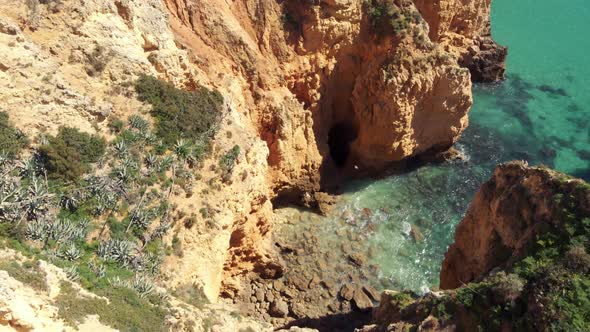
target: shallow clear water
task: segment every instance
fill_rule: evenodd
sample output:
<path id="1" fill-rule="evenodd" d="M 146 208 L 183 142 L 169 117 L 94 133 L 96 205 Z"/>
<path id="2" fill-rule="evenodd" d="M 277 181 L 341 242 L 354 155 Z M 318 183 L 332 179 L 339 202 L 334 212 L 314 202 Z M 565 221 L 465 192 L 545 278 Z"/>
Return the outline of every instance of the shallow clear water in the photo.
<path id="1" fill-rule="evenodd" d="M 447 248 L 453 239 L 453 234 L 476 190 L 490 175 L 497 163 L 517 159 L 527 160 L 531 164 L 545 164 L 570 174 L 590 181 L 590 39 L 587 35 L 590 31 L 590 4 L 585 0 L 558 1 L 554 0 L 494 0 L 492 20 L 494 37 L 501 44 L 510 47 L 507 67 L 508 77 L 504 83 L 489 85 L 474 86 L 474 105 L 470 114 L 470 124 L 458 146 L 468 156 L 468 160 L 433 166 L 426 166 L 409 173 L 371 182 L 367 181 L 349 184 L 335 215 L 323 220 L 318 237 L 333 238 L 335 230 L 345 227 L 363 234 L 364 247 L 371 263 L 379 266 L 376 285 L 385 288 L 403 288 L 417 290 L 434 287 L 439 283 L 440 266 Z"/>

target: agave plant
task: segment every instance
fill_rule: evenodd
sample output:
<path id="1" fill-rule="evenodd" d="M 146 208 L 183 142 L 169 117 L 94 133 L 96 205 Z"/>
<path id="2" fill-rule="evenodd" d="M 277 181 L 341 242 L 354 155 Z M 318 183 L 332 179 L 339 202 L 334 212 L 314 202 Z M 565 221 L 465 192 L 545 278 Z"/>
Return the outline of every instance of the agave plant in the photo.
<path id="1" fill-rule="evenodd" d="M 129 241 L 114 239 L 110 239 L 109 241 L 100 243 L 98 249 L 97 254 L 101 257 L 108 260 L 112 260 L 117 262 L 124 266 L 128 266 L 133 258 L 132 252 L 135 248 L 135 244 Z"/>
<path id="2" fill-rule="evenodd" d="M 77 270 L 76 266 L 72 266 L 65 268 L 64 271 L 68 280 L 75 282 L 79 280 L 80 278 L 79 274 Z"/>
<path id="3" fill-rule="evenodd" d="M 2 150 L 0 150 L 0 167 L 5 167 L 7 164 L 13 160 L 7 153 Z"/>
<path id="4" fill-rule="evenodd" d="M 48 193 L 47 189 L 39 179 L 34 175 L 31 182 L 27 189 L 28 199 L 25 201 L 24 208 L 29 220 L 35 220 L 46 213 L 50 206 L 50 199 L 51 195 Z"/>
<path id="5" fill-rule="evenodd" d="M 147 212 L 143 210 L 137 210 L 132 216 L 130 221 L 131 225 L 135 225 L 139 228 L 144 230 L 148 228 L 153 218 L 153 214 L 151 212 Z"/>
<path id="6" fill-rule="evenodd" d="M 150 170 L 155 168 L 158 164 L 158 157 L 152 154 L 153 153 L 148 153 L 144 159 L 144 162 L 147 168 L 150 169 Z"/>
<path id="7" fill-rule="evenodd" d="M 76 226 L 68 219 L 59 219 L 52 223 L 47 223 L 47 235 L 48 239 L 53 240 L 59 242 L 64 242 L 72 240 L 74 234 L 76 230 Z"/>
<path id="8" fill-rule="evenodd" d="M 152 239 L 159 239 L 166 235 L 166 234 L 171 227 L 171 224 L 168 222 L 161 222 L 160 225 L 157 226 L 152 233 L 151 236 Z"/>
<path id="9" fill-rule="evenodd" d="M 148 129 L 149 127 L 149 122 L 140 116 L 136 114 L 129 116 L 129 123 L 130 127 L 138 130 L 142 132 Z"/>
<path id="10" fill-rule="evenodd" d="M 122 164 L 125 168 L 134 170 L 139 168 L 138 162 L 128 156 L 125 156 L 122 161 Z"/>
<path id="11" fill-rule="evenodd" d="M 174 162 L 172 157 L 168 155 L 161 159 L 158 166 L 158 170 L 161 171 L 167 171 L 172 166 L 173 162 Z"/>
<path id="12" fill-rule="evenodd" d="M 30 177 L 35 176 L 40 173 L 39 172 L 39 167 L 35 157 L 32 157 L 20 163 L 19 167 L 19 176 L 23 177 Z"/>
<path id="13" fill-rule="evenodd" d="M 157 136 L 151 132 L 147 131 L 143 133 L 143 138 L 145 141 L 147 143 L 152 145 L 157 142 Z"/>
<path id="14" fill-rule="evenodd" d="M 128 145 L 125 140 L 120 140 L 114 144 L 113 148 L 117 157 L 121 158 L 125 156 L 127 154 L 128 150 Z"/>
<path id="15" fill-rule="evenodd" d="M 60 199 L 59 203 L 62 208 L 67 210 L 74 211 L 78 208 L 79 198 L 74 193 L 73 195 L 63 194 Z"/>
<path id="16" fill-rule="evenodd" d="M 36 241 L 44 240 L 47 234 L 47 229 L 46 224 L 44 221 L 36 220 L 34 221 L 28 222 L 26 226 L 24 235 L 27 240 Z"/>
<path id="17" fill-rule="evenodd" d="M 20 208 L 23 203 L 22 200 L 26 193 L 22 189 L 19 182 L 15 179 L 9 177 L 5 177 L 0 179 L 0 221 L 8 221 L 12 222 L 20 218 Z"/>
<path id="18" fill-rule="evenodd" d="M 59 255 L 60 257 L 69 261 L 74 261 L 80 258 L 82 253 L 81 254 L 81 250 L 76 247 L 75 244 L 71 243 L 65 250 L 60 251 Z"/>
<path id="19" fill-rule="evenodd" d="M 91 262 L 88 263 L 88 268 L 99 278 L 104 278 L 106 275 L 106 268 L 103 264 L 97 263 L 91 261 Z"/>
<path id="20" fill-rule="evenodd" d="M 113 278 L 109 278 L 108 280 L 109 284 L 115 287 L 128 287 L 127 283 L 121 280 L 119 276 L 114 276 Z"/>
<path id="21" fill-rule="evenodd" d="M 140 275 L 136 275 L 131 284 L 131 288 L 135 290 L 139 295 L 142 298 L 150 294 L 155 290 L 155 286 L 153 284 L 147 277 Z"/>
<path id="22" fill-rule="evenodd" d="M 183 139 L 179 139 L 174 146 L 174 151 L 176 155 L 177 155 L 179 159 L 185 160 L 190 156 L 191 152 L 191 144 L 187 141 Z"/>
<path id="23" fill-rule="evenodd" d="M 114 171 L 114 175 L 120 184 L 128 182 L 128 181 L 131 177 L 131 176 L 127 168 L 123 166 L 124 167 L 117 167 Z"/>

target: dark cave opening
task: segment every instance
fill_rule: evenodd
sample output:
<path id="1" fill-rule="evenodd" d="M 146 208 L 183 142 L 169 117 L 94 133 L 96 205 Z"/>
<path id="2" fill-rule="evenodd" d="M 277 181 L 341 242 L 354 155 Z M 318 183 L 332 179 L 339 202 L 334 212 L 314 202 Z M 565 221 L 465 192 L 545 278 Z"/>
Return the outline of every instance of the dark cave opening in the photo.
<path id="1" fill-rule="evenodd" d="M 354 126 L 348 122 L 338 122 L 333 125 L 328 134 L 328 142 L 330 155 L 336 166 L 341 168 L 345 166 L 350 154 L 350 146 L 357 136 L 357 132 Z"/>

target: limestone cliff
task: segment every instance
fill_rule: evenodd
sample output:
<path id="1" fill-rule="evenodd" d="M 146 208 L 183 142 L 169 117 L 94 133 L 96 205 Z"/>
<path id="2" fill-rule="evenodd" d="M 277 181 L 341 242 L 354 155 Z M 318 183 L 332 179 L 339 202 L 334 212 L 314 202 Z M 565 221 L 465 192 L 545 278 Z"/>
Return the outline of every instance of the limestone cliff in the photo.
<path id="1" fill-rule="evenodd" d="M 199 59 L 196 63 L 212 78 L 231 75 L 237 77 L 236 85 L 241 85 L 243 104 L 254 123 L 258 124 L 260 137 L 267 143 L 274 190 L 280 196 L 296 199 L 304 192 L 321 189 L 321 175 L 332 174 L 338 167 L 356 166 L 381 169 L 390 163 L 431 150 L 443 150 L 453 145 L 467 125 L 467 112 L 471 104 L 469 74 L 458 65 L 458 58 L 429 40 L 427 24 L 420 17 L 411 1 L 286 1 L 279 3 L 269 0 L 199 3 L 186 0 L 168 0 L 167 5 L 174 17 L 172 26 L 182 42 Z M 414 17 L 414 22 L 395 32 L 374 27 L 380 24 L 386 27 L 389 23 L 376 15 L 377 10 L 387 16 L 387 8 L 403 11 L 406 18 Z M 470 38 L 479 34 L 473 31 Z"/>
<path id="2" fill-rule="evenodd" d="M 455 232 L 455 241 L 447 251 L 442 267 L 440 286 L 444 289 L 456 288 L 466 283 L 479 280 L 494 268 L 508 269 L 517 261 L 530 254 L 533 246 L 542 233 L 550 232 L 566 233 L 567 221 L 563 214 L 572 212 L 564 211 L 562 206 L 566 200 L 574 205 L 577 217 L 581 219 L 590 214 L 590 194 L 581 180 L 568 180 L 556 172 L 543 168 L 530 168 L 521 163 L 509 163 L 498 166 L 491 179 L 480 188 L 464 218 Z"/>
<path id="3" fill-rule="evenodd" d="M 63 124 L 108 136 L 108 122 L 149 108 L 137 100 L 130 86 L 140 74 L 151 74 L 190 91 L 202 85 L 219 90 L 225 99 L 223 119 L 211 159 L 205 162 L 202 182 L 194 190 L 207 191 L 206 182 L 216 176 L 210 169 L 222 153 L 237 143 L 243 148 L 235 170 L 236 180 L 205 197 L 187 197 L 174 192 L 171 201 L 188 215 L 206 206 L 216 212 L 215 226 L 176 227 L 175 232 L 183 248 L 184 257 L 168 258 L 165 273 L 169 286 L 199 284 L 210 298 L 215 300 L 223 289 L 228 296 L 239 290 L 238 276 L 254 271 L 268 278 L 282 274 L 267 240 L 272 218 L 272 202 L 304 200 L 321 189 L 332 176 L 366 170 L 381 170 L 391 163 L 448 149 L 467 126 L 467 113 L 471 105 L 471 85 L 468 58 L 489 69 L 487 61 L 472 60 L 483 56 L 477 40 L 489 40 L 489 1 L 443 2 L 431 8 L 420 1 L 396 0 L 324 0 L 306 1 L 240 0 L 236 1 L 208 0 L 23 1 L 9 0 L 0 3 L 0 108 L 37 144 Z M 394 11 L 404 18 L 400 21 L 392 20 Z"/>
<path id="4" fill-rule="evenodd" d="M 505 62 L 508 50 L 494 42 L 491 35 L 490 12 L 491 0 L 460 1 L 456 0 L 416 0 L 415 3 L 430 27 L 430 35 L 431 39 L 445 45 L 448 50 L 459 55 L 461 65 L 467 67 L 470 71 L 474 82 L 491 82 L 502 80 L 505 74 Z"/>
<path id="5" fill-rule="evenodd" d="M 373 312 L 373 322 L 359 331 L 402 331 L 415 329 L 426 331 L 555 331 L 581 331 L 587 329 L 589 310 L 590 286 L 590 184 L 543 167 L 530 167 L 524 162 L 511 162 L 497 167 L 491 179 L 481 187 L 455 234 L 455 241 L 446 254 L 441 273 L 441 288 L 446 289 L 420 296 L 407 292 L 386 291 L 382 295 L 380 304 Z"/>

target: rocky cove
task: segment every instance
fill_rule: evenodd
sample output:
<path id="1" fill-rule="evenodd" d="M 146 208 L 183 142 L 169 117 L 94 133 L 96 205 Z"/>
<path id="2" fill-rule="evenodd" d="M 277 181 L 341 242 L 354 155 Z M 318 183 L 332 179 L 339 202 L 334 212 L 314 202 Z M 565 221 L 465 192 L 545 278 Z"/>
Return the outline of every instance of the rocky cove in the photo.
<path id="1" fill-rule="evenodd" d="M 548 4 L 519 4 L 511 17 L 512 4 L 497 0 L 493 11 L 489 0 L 453 1 L 390 0 L 226 1 L 158 0 L 142 1 L 8 1 L 0 5 L 0 93 L 3 136 L 23 143 L 22 151 L 3 162 L 2 189 L 33 182 L 37 187 L 22 191 L 23 202 L 7 198 L 9 207 L 31 201 L 39 191 L 36 177 L 52 169 L 38 164 L 39 174 L 24 168 L 60 139 L 67 125 L 106 140 L 106 156 L 82 169 L 89 188 L 97 176 L 115 180 L 125 191 L 108 214 L 99 211 L 86 225 L 84 218 L 95 194 L 74 192 L 78 205 L 64 199 L 72 185 L 45 181 L 49 194 L 47 218 L 28 213 L 24 225 L 5 218 L 13 212 L 0 205 L 3 280 L 0 325 L 19 330 L 83 329 L 234 331 L 315 328 L 321 331 L 448 330 L 510 330 L 510 325 L 548 331 L 559 320 L 567 330 L 582 329 L 588 319 L 584 304 L 588 267 L 588 184 L 542 167 L 530 167 L 525 163 L 502 163 L 513 159 L 545 164 L 588 181 L 588 112 L 581 77 L 589 59 L 581 53 L 568 54 L 580 72 L 563 65 L 554 46 L 536 46 L 537 39 L 510 31 L 528 9 L 552 22 L 553 32 L 568 27 L 584 30 L 583 11 L 564 19 L 579 4 L 571 3 L 557 16 Z M 185 136 L 184 130 L 209 124 L 198 116 L 173 128 L 163 126 L 168 111 L 209 113 L 213 104 L 216 122 L 205 134 L 211 142 L 202 153 L 202 136 Z M 88 226 L 86 238 L 67 245 L 31 231 L 40 224 L 49 230 L 69 221 Z M 121 317 L 95 307 L 92 301 L 111 301 L 117 309 L 134 312 Z M 133 247 L 133 260 L 118 261 L 108 250 L 122 250 Z M 533 52 L 548 52 L 542 67 L 529 61 Z M 157 256 L 160 260 L 147 274 L 144 260 Z M 492 40 L 490 17 L 494 17 L 494 34 L 512 53 Z M 39 274 L 49 290 L 31 287 Z M 119 164 L 136 172 L 120 172 Z M 118 291 L 134 301 L 122 301 Z"/>

